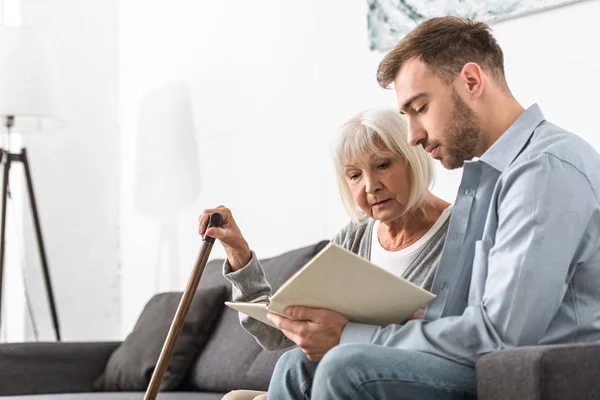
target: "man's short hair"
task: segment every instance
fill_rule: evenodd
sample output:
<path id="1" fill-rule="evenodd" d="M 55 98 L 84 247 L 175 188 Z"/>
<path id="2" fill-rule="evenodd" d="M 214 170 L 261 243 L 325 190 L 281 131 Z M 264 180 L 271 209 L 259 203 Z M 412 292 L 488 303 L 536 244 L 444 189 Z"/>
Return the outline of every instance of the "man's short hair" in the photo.
<path id="1" fill-rule="evenodd" d="M 491 33 L 490 27 L 485 23 L 473 21 L 469 19 L 448 16 L 430 19 L 420 24 L 409 33 L 383 59 L 378 66 L 377 77 L 378 83 L 384 88 L 388 88 L 397 76 L 403 64 L 410 59 L 417 58 L 426 64 L 432 72 L 441 78 L 444 83 L 448 84 L 452 82 L 460 72 L 465 64 L 471 62 L 477 63 L 480 67 L 494 79 L 500 88 L 508 90 L 505 77 L 503 52 Z"/>

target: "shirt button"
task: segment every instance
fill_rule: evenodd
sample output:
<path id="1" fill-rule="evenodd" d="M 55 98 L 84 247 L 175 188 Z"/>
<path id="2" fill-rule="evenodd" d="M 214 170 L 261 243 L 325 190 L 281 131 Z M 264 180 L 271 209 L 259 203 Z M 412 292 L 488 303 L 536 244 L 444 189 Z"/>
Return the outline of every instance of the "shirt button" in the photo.
<path id="1" fill-rule="evenodd" d="M 459 234 L 456 232 L 454 232 L 451 236 L 451 240 L 455 241 L 458 240 Z"/>
<path id="2" fill-rule="evenodd" d="M 473 191 L 471 190 L 473 189 L 468 188 L 464 190 L 464 195 L 469 196 L 471 195 Z"/>

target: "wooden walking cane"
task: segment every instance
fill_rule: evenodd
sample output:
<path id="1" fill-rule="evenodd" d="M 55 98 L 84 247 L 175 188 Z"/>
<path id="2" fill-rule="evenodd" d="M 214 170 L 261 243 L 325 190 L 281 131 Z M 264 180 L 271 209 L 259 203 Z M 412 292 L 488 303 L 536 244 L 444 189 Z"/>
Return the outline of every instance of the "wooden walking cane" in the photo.
<path id="1" fill-rule="evenodd" d="M 181 332 L 187 314 L 202 275 L 215 239 L 212 237 L 205 235 L 203 239 L 203 245 L 197 257 L 193 270 L 181 299 L 161 352 L 157 365 L 153 372 L 149 385 L 145 394 L 144 400 L 155 400 L 157 396 L 175 346 Z M 223 221 L 222 215 L 218 213 L 213 213 L 210 217 L 208 227 L 220 227 Z"/>

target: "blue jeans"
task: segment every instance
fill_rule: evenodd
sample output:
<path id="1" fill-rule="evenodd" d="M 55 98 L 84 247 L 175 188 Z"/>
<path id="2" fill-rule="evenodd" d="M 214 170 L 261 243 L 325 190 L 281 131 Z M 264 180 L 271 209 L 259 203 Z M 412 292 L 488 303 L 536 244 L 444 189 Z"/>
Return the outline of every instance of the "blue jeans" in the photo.
<path id="1" fill-rule="evenodd" d="M 270 384 L 268 395 L 269 400 L 304 399 L 326 400 L 331 399 L 394 399 L 443 400 L 476 399 L 476 377 L 474 368 L 453 362 L 430 354 L 366 344 L 347 344 L 337 346 L 328 352 L 320 362 L 309 361 L 303 352 L 297 348 L 286 352 L 277 363 Z"/>

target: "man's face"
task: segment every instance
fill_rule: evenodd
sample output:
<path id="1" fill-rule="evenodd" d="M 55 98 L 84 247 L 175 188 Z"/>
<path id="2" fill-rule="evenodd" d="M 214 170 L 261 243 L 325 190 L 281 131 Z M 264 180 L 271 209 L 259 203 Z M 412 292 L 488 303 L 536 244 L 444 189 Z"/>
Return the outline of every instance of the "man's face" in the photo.
<path id="1" fill-rule="evenodd" d="M 452 84 L 447 85 L 421 61 L 417 59 L 412 59 L 404 63 L 395 80 L 395 88 L 400 112 L 406 115 L 408 124 L 408 141 L 412 146 L 420 145 L 434 158 L 440 160 L 443 166 L 448 169 L 454 169 L 463 166 L 465 160 L 469 160 L 477 155 L 477 151 L 481 146 L 482 137 L 476 116 L 466 103 L 462 99 Z"/>

